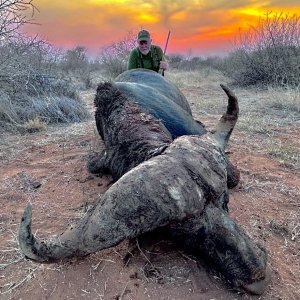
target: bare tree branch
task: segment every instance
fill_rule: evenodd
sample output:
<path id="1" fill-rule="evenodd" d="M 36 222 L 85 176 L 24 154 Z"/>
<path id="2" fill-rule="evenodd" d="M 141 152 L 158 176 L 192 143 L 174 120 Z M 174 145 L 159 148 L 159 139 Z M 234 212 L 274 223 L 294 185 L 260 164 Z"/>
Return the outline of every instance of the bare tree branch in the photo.
<path id="1" fill-rule="evenodd" d="M 34 14 L 37 9 L 34 5 L 32 0 L 0 0 L 0 42 L 4 39 L 8 38 L 15 33 L 19 28 L 28 23 L 32 23 L 33 19 L 32 19 Z M 31 12 L 31 16 L 27 16 L 29 11 Z"/>

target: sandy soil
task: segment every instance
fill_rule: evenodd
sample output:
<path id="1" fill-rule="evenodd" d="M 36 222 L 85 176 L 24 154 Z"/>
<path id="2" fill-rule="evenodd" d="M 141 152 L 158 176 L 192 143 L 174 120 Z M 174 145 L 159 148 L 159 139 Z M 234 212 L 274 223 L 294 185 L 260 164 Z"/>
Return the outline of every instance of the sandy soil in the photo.
<path id="1" fill-rule="evenodd" d="M 266 248 L 273 273 L 271 283 L 264 294 L 260 297 L 251 296 L 230 290 L 217 274 L 206 268 L 205 264 L 180 252 L 168 241 L 162 241 L 149 248 L 145 247 L 124 265 L 123 261 L 127 248 L 127 242 L 81 259 L 75 259 L 54 264 L 42 265 L 26 260 L 19 251 L 16 236 L 21 215 L 28 201 L 33 202 L 33 230 L 38 237 L 44 238 L 63 232 L 68 226 L 82 216 L 89 207 L 99 200 L 102 194 L 108 189 L 112 182 L 109 176 L 97 177 L 89 174 L 86 169 L 87 158 L 93 152 L 103 149 L 92 118 L 88 122 L 77 124 L 49 127 L 46 131 L 23 135 L 6 134 L 1 137 L 0 146 L 1 171 L 0 176 L 0 299 L 29 299 L 33 300 L 48 299 L 169 299 L 300 299 L 300 194 L 299 190 L 300 182 L 299 170 L 283 165 L 257 150 L 254 145 L 264 143 L 264 135 L 248 136 L 244 132 L 235 131 L 229 148 L 231 159 L 241 170 L 241 181 L 238 187 L 231 191 L 229 207 L 231 216 L 239 223 L 254 240 Z M 279 134 L 274 138 L 290 140 L 300 147 L 299 134 L 296 129 L 282 128 L 283 134 Z M 212 128 L 219 116 L 209 115 L 198 117 Z M 93 92 L 87 92 L 84 96 L 92 111 Z M 187 91 L 190 97 L 198 91 L 191 89 Z"/>

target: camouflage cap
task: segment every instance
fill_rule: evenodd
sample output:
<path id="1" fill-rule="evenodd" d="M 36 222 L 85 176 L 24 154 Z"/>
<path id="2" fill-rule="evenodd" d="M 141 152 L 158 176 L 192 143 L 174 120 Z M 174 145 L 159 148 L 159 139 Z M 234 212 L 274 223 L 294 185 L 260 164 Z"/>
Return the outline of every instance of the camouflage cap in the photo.
<path id="1" fill-rule="evenodd" d="M 150 33 L 146 30 L 142 30 L 138 33 L 137 38 L 138 42 L 143 41 L 147 41 L 151 40 Z"/>

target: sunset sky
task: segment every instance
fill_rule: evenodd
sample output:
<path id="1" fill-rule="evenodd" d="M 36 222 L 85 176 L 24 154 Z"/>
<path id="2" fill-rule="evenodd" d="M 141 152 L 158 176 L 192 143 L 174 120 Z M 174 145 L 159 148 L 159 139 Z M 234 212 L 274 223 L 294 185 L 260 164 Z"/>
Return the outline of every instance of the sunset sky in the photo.
<path id="1" fill-rule="evenodd" d="M 151 32 L 154 43 L 164 46 L 168 30 L 172 30 L 168 49 L 168 53 L 177 53 L 197 55 L 210 55 L 226 53 L 231 47 L 233 39 L 239 29 L 243 30 L 251 25 L 256 24 L 259 16 L 263 16 L 267 12 L 281 12 L 300 15 L 300 0 L 294 0 L 242 0 L 134 0 L 33 0 L 39 11 L 34 14 L 34 20 L 41 25 L 30 25 L 25 28 L 26 32 L 32 35 L 37 33 L 52 44 L 61 48 L 72 48 L 78 45 L 87 47 L 90 54 L 96 54 L 100 48 L 125 37 L 129 31 L 137 31 L 144 28 Z"/>

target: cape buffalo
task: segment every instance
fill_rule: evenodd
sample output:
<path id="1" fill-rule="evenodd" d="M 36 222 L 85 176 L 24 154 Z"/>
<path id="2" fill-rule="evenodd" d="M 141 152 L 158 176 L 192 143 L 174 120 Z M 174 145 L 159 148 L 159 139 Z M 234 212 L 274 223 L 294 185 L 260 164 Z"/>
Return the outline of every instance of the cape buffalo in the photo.
<path id="1" fill-rule="evenodd" d="M 219 122 L 214 134 L 207 132 L 203 125 L 194 121 L 185 98 L 181 93 L 177 94 L 177 88 L 165 79 L 150 71 L 132 70 L 119 76 L 115 83 L 103 83 L 98 86 L 95 100 L 96 110 L 96 125 L 106 147 L 105 151 L 93 161 L 89 168 L 95 172 L 110 171 L 116 182 L 107 191 L 92 210 L 74 226 L 55 239 L 43 242 L 33 236 L 31 228 L 32 207 L 28 205 L 23 215 L 19 231 L 19 244 L 26 257 L 39 262 L 51 262 L 75 256 L 83 256 L 116 245 L 126 239 L 131 239 L 160 228 L 164 230 L 189 253 L 208 258 L 216 268 L 239 289 L 260 295 L 264 290 L 270 278 L 270 272 L 264 250 L 254 244 L 238 225 L 229 216 L 227 211 L 228 195 L 228 188 L 238 184 L 238 174 L 225 155 L 225 148 L 238 117 L 238 104 L 236 96 L 225 86 L 221 85 L 228 97 L 227 110 Z"/>

